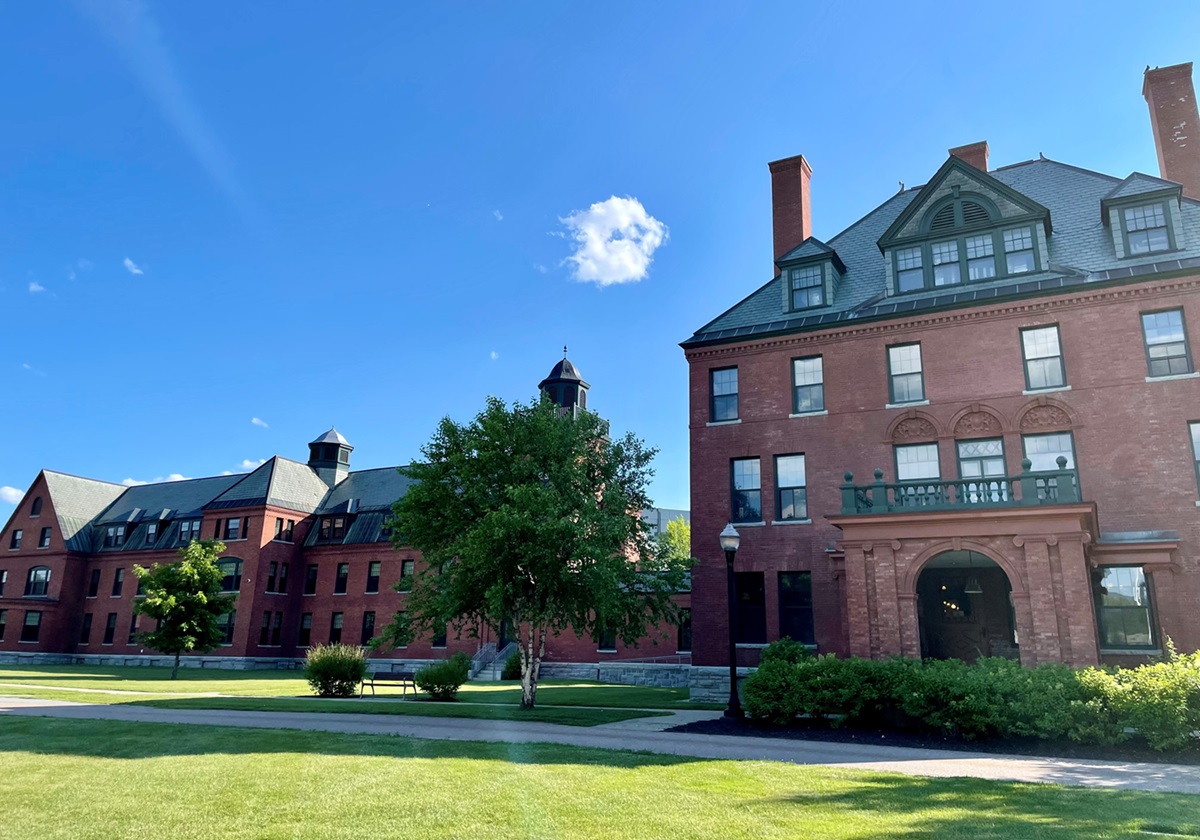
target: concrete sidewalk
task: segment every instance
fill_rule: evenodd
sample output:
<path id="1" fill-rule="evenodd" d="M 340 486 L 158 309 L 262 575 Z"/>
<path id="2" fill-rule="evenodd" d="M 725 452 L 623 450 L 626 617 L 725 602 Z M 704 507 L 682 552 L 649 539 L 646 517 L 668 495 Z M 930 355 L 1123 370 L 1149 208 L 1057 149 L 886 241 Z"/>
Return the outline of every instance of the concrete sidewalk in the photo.
<path id="1" fill-rule="evenodd" d="M 305 730 L 384 735 L 463 741 L 538 742 L 608 749 L 635 750 L 708 759 L 763 760 L 891 772 L 934 777 L 961 777 L 1165 792 L 1200 793 L 1200 768 L 1181 765 L 1077 760 L 748 737 L 718 736 L 653 731 L 632 721 L 587 728 L 542 723 L 357 714 L 256 712 L 224 710 L 174 710 L 139 706 L 84 704 L 42 699 L 0 697 L 1 715 Z"/>

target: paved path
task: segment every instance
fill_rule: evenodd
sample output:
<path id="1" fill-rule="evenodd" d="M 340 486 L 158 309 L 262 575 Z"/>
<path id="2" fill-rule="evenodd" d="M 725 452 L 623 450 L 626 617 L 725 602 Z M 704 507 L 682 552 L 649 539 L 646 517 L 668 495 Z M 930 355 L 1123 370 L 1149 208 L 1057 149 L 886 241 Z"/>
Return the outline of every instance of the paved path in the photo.
<path id="1" fill-rule="evenodd" d="M 400 736 L 465 741 L 516 742 L 544 742 L 597 748 L 646 750 L 655 753 L 713 759 L 765 760 L 893 772 L 932 777 L 962 777 L 1200 794 L 1200 768 L 1180 765 L 1091 761 L 791 740 L 659 732 L 636 726 L 636 720 L 588 728 L 525 722 L 333 713 L 289 713 L 222 710 L 176 710 L 124 705 L 80 704 L 54 700 L 0 697 L 0 714 L 26 716 L 309 730 Z"/>

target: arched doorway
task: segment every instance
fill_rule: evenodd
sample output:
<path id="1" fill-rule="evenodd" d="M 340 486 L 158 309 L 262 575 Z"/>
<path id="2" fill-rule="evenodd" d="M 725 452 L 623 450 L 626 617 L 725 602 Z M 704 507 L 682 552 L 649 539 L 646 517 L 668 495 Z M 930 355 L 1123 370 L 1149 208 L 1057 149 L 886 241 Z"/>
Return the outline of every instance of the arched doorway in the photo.
<path id="1" fill-rule="evenodd" d="M 1010 581 L 1002 568 L 984 555 L 976 551 L 960 550 L 940 553 L 927 562 L 917 580 L 917 603 L 922 657 L 947 659 L 953 658 L 972 663 L 983 656 L 1000 656 L 1015 659 L 1020 658 Z"/>

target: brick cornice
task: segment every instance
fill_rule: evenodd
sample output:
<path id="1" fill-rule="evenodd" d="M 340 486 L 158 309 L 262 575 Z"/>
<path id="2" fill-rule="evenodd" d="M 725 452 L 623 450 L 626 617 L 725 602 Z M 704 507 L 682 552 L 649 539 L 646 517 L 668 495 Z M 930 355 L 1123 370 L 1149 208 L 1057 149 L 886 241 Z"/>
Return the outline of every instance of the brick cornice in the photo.
<path id="1" fill-rule="evenodd" d="M 768 338 L 685 350 L 687 361 L 751 352 L 759 352 L 790 348 L 802 348 L 809 344 L 852 339 L 986 319 L 1013 317 L 1056 310 L 1080 308 L 1098 303 L 1200 290 L 1200 275 L 1190 274 L 1184 277 L 1126 285 L 1110 286 L 1071 294 L 1023 299 L 1007 303 L 938 312 L 923 316 L 872 322 L 818 331 L 773 336 Z"/>

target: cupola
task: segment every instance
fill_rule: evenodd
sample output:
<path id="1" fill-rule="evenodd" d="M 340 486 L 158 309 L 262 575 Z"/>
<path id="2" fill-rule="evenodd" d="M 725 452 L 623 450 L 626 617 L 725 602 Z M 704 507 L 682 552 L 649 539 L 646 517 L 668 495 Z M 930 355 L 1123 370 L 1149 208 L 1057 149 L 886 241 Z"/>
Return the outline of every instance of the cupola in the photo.
<path id="1" fill-rule="evenodd" d="M 330 488 L 341 482 L 349 472 L 350 456 L 353 447 L 335 428 L 331 429 L 309 444 L 310 454 L 308 465 Z"/>
<path id="2" fill-rule="evenodd" d="M 564 357 L 552 369 L 548 376 L 538 384 L 539 390 L 545 392 L 556 405 L 570 410 L 587 408 L 587 392 L 590 386 L 582 378 L 573 363 L 566 357 L 568 347 L 564 346 Z"/>

